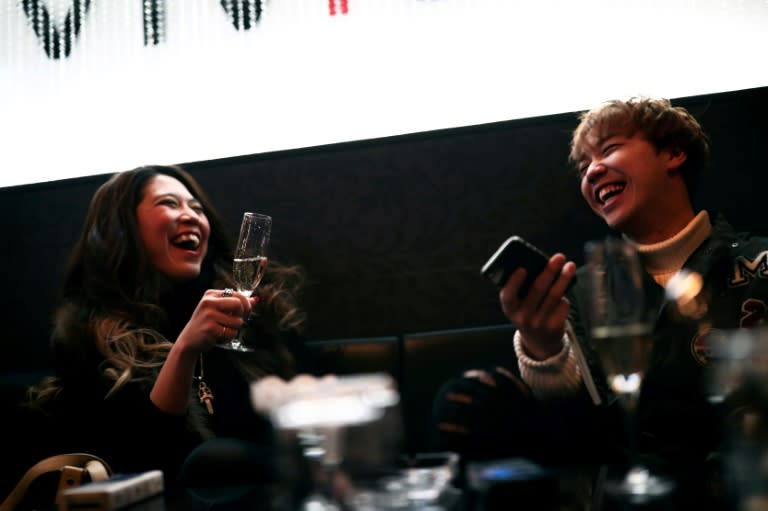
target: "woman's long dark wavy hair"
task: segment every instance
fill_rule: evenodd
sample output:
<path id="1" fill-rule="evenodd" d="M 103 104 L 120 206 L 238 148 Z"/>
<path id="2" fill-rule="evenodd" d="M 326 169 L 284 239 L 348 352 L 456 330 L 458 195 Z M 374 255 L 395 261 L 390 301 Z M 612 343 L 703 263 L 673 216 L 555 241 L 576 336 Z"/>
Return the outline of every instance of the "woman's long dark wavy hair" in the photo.
<path id="1" fill-rule="evenodd" d="M 162 332 L 167 325 L 167 312 L 160 306 L 163 296 L 174 286 L 167 278 L 152 267 L 143 246 L 136 215 L 137 207 L 143 198 L 145 187 L 154 176 L 167 175 L 180 181 L 201 204 L 211 227 L 208 248 L 202 271 L 210 281 L 205 283 L 207 287 L 232 287 L 232 245 L 219 215 L 198 183 L 183 169 L 173 166 L 145 166 L 114 175 L 98 189 L 92 198 L 81 235 L 74 247 L 65 273 L 55 313 L 52 341 L 57 361 L 57 377 L 47 380 L 33 390 L 32 395 L 38 399 L 44 399 L 56 393 L 68 379 L 67 370 L 77 371 L 90 361 L 99 361 L 102 376 L 112 382 L 110 394 L 132 380 L 151 384 L 175 339 L 167 339 Z M 303 281 L 301 270 L 270 261 L 264 278 L 257 291 L 260 297 L 258 319 L 260 335 L 274 337 L 282 330 L 300 330 L 304 317 L 294 300 Z M 240 357 L 248 364 L 238 364 L 248 377 L 258 377 L 284 365 L 290 359 L 285 348 L 271 340 L 260 353 L 260 357 Z"/>

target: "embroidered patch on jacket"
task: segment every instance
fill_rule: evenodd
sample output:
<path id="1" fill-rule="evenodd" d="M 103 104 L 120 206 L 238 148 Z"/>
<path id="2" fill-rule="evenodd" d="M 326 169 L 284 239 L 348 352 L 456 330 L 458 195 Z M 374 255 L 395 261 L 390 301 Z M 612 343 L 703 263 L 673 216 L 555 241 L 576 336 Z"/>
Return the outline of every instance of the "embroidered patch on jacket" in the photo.
<path id="1" fill-rule="evenodd" d="M 742 302 L 741 310 L 743 314 L 740 318 L 739 325 L 742 328 L 753 328 L 762 325 L 765 321 L 768 309 L 765 302 L 761 300 L 753 298 L 749 298 Z"/>
<path id="2" fill-rule="evenodd" d="M 739 256 L 734 260 L 732 274 L 727 282 L 730 287 L 735 287 L 747 284 L 752 278 L 768 278 L 768 251 L 764 251 L 757 254 L 753 260 L 745 256 Z"/>
<path id="3" fill-rule="evenodd" d="M 699 333 L 693 338 L 691 345 L 691 352 L 696 361 L 703 366 L 708 365 L 715 348 L 726 340 L 727 335 L 724 330 L 712 328 Z"/>

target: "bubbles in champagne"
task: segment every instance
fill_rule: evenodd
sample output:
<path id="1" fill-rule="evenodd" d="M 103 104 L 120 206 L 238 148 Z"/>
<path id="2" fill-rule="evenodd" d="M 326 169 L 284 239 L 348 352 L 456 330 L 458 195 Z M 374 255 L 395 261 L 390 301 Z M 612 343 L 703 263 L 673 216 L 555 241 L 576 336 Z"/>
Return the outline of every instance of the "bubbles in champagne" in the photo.
<path id="1" fill-rule="evenodd" d="M 267 265 L 268 259 L 262 256 L 247 258 L 235 258 L 233 268 L 234 277 L 237 289 L 241 293 L 250 296 L 253 291 L 259 284 L 264 274 Z"/>

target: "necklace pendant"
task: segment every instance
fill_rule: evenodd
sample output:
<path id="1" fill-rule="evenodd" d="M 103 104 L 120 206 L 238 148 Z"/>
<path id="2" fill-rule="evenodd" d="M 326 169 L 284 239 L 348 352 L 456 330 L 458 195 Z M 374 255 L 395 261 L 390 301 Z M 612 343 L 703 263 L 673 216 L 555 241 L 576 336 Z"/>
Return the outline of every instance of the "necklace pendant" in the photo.
<path id="1" fill-rule="evenodd" d="M 206 406 L 208 413 L 212 415 L 214 413 L 213 410 L 212 401 L 214 397 L 212 392 L 206 383 L 201 379 L 199 383 L 199 388 L 198 395 L 200 402 Z"/>

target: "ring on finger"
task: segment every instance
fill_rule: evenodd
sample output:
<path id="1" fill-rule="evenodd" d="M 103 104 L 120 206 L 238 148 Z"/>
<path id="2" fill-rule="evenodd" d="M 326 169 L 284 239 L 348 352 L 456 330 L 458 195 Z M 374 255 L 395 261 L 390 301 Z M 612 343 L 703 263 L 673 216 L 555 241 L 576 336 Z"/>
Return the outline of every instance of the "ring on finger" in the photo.
<path id="1" fill-rule="evenodd" d="M 233 296 L 234 292 L 235 291 L 231 288 L 225 288 L 222 292 L 221 296 L 224 297 L 229 297 Z"/>

